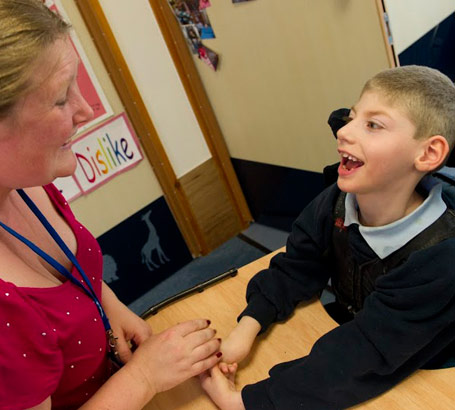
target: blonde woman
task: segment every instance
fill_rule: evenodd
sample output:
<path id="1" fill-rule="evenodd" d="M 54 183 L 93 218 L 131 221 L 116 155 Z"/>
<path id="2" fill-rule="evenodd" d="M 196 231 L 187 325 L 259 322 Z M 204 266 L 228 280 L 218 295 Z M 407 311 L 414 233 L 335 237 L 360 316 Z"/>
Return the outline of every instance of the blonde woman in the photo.
<path id="1" fill-rule="evenodd" d="M 80 125 L 91 119 L 93 113 L 77 87 L 78 58 L 69 39 L 69 26 L 44 6 L 40 0 L 0 0 L 0 227 L 0 360 L 0 409 L 141 409 L 156 393 L 168 389 L 216 364 L 220 357 L 220 341 L 213 337 L 215 333 L 207 319 L 188 321 L 155 336 L 147 324 L 123 305 L 102 281 L 102 255 L 95 238 L 76 220 L 67 203 L 52 183 L 55 178 L 71 175 L 77 164 L 70 148 L 71 139 Z M 108 354 L 125 365 L 115 373 Z M 129 347 L 132 343 L 136 348 L 133 354 Z"/>

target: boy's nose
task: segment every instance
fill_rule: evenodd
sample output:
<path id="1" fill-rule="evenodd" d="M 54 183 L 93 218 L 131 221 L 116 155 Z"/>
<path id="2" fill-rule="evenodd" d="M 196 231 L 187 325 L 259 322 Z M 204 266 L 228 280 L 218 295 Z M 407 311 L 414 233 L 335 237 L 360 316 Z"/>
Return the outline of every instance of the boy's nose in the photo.
<path id="1" fill-rule="evenodd" d="M 347 130 L 349 123 L 347 123 L 347 124 L 340 128 L 337 132 L 337 138 L 338 140 L 342 140 L 346 138 L 348 134 L 348 130 Z"/>
<path id="2" fill-rule="evenodd" d="M 340 142 L 352 142 L 353 140 L 353 129 L 354 127 L 353 120 L 350 120 L 342 127 L 338 130 L 337 135 L 337 140 Z"/>

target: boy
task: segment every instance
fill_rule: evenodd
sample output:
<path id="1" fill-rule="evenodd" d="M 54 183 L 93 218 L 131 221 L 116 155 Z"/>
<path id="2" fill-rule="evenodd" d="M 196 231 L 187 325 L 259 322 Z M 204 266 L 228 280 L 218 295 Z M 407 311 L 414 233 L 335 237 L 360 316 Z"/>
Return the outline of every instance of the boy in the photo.
<path id="1" fill-rule="evenodd" d="M 455 141 L 455 85 L 437 70 L 416 66 L 406 66 L 382 71 L 367 82 L 356 105 L 352 107 L 347 123 L 337 132 L 337 145 L 341 160 L 336 184 L 328 188 L 309 204 L 295 222 L 285 252 L 273 257 L 269 268 L 257 274 L 248 285 L 247 294 L 248 305 L 240 316 L 239 323 L 222 345 L 223 357 L 227 363 L 239 362 L 249 353 L 255 337 L 273 322 L 286 319 L 300 301 L 309 299 L 321 292 L 331 277 L 341 325 L 319 339 L 307 357 L 274 366 L 268 379 L 236 391 L 232 379 L 237 365 L 222 364 L 201 378 L 203 387 L 221 409 L 337 409 L 349 407 L 381 394 L 421 367 L 438 367 L 455 353 L 455 272 L 453 268 L 455 249 L 455 195 L 449 193 L 454 189 L 429 175 L 443 165 Z"/>

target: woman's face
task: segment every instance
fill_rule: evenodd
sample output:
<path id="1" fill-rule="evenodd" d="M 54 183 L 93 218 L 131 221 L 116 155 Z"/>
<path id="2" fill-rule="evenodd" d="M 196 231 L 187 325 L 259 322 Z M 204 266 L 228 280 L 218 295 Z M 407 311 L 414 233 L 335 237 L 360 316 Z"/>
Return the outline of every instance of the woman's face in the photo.
<path id="1" fill-rule="evenodd" d="M 14 188 L 43 185 L 52 182 L 55 178 L 70 175 L 75 171 L 76 161 L 71 149 L 71 140 L 80 125 L 93 117 L 93 111 L 80 93 L 77 83 L 78 58 L 68 37 L 54 42 L 36 61 L 30 81 L 32 86 L 29 92 L 20 98 L 7 116 L 0 120 L 0 187 Z"/>

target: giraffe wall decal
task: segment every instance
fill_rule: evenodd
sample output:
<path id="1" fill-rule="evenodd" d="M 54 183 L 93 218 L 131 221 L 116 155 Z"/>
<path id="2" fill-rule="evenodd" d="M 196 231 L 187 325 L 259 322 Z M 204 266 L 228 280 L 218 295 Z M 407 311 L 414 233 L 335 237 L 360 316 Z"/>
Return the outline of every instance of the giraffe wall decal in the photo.
<path id="1" fill-rule="evenodd" d="M 145 264 L 148 270 L 151 271 L 158 268 L 162 265 L 169 261 L 169 259 L 166 255 L 162 249 L 160 245 L 160 240 L 155 228 L 150 219 L 151 209 L 141 216 L 141 220 L 144 221 L 149 231 L 148 239 L 141 249 L 141 255 L 142 263 Z M 153 260 L 153 252 L 156 251 L 156 252 L 159 261 Z"/>
<path id="2" fill-rule="evenodd" d="M 118 270 L 117 268 L 117 264 L 115 260 L 112 256 L 108 254 L 104 254 L 103 257 L 103 280 L 108 284 L 120 279 L 117 275 Z"/>

